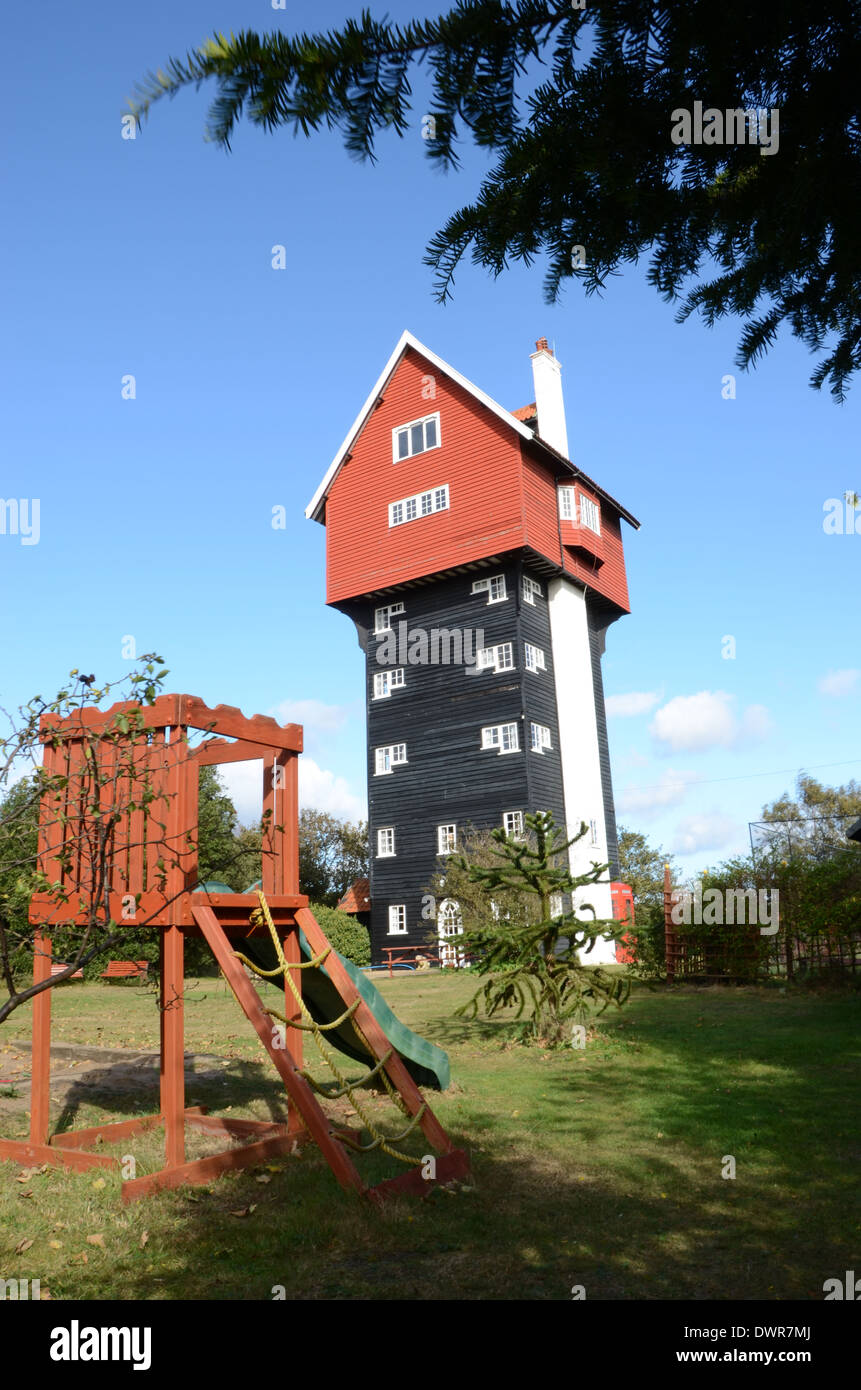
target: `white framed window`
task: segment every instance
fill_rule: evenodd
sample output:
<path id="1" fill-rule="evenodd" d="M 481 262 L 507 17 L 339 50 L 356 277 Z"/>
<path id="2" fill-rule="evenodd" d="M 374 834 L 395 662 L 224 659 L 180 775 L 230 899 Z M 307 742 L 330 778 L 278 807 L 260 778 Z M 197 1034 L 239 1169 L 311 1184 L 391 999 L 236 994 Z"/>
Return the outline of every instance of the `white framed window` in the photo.
<path id="1" fill-rule="evenodd" d="M 407 931 L 406 916 L 406 906 L 402 904 L 397 905 L 390 905 L 388 911 L 388 934 L 405 934 Z"/>
<path id="2" fill-rule="evenodd" d="M 506 835 L 516 838 L 520 838 L 523 836 L 524 824 L 522 811 L 517 810 L 503 813 L 503 827 Z"/>
<path id="3" fill-rule="evenodd" d="M 596 820 L 592 819 L 589 823 L 590 827 L 590 842 L 592 846 L 597 846 L 598 842 L 598 828 Z"/>
<path id="4" fill-rule="evenodd" d="M 375 775 L 382 775 L 391 773 L 395 765 L 407 763 L 406 743 L 375 748 Z"/>
<path id="5" fill-rule="evenodd" d="M 497 749 L 500 754 L 519 751 L 519 744 L 518 727 L 516 723 L 510 723 L 497 726 L 490 726 L 482 728 L 482 749 Z"/>
<path id="6" fill-rule="evenodd" d="M 440 964 L 444 967 L 449 966 L 462 967 L 465 963 L 464 953 L 451 943 L 451 938 L 463 933 L 462 915 L 458 903 L 451 899 L 444 899 L 440 905 L 437 921 L 439 942 Z"/>
<path id="7" fill-rule="evenodd" d="M 498 672 L 500 671 L 514 669 L 513 652 L 513 644 L 509 642 L 486 648 L 478 649 L 476 655 L 476 665 L 479 670 L 488 669 L 493 669 Z"/>
<path id="8" fill-rule="evenodd" d="M 438 849 L 438 854 L 443 855 L 451 853 L 455 851 L 457 846 L 457 831 L 456 824 L 445 824 L 437 827 Z"/>
<path id="9" fill-rule="evenodd" d="M 543 590 L 541 585 L 537 581 L 526 575 L 522 575 L 522 596 L 524 601 L 534 606 L 535 598 L 543 598 Z"/>
<path id="10" fill-rule="evenodd" d="M 581 492 L 579 498 L 579 515 L 581 524 L 600 536 L 600 510 L 596 503 L 589 498 L 585 496 Z"/>
<path id="11" fill-rule="evenodd" d="M 396 428 L 392 432 L 393 462 L 398 462 L 434 448 L 440 447 L 441 441 L 439 412 Z"/>
<path id="12" fill-rule="evenodd" d="M 384 827 L 377 830 L 377 857 L 391 857 L 395 856 L 395 832 L 393 827 Z"/>
<path id="13" fill-rule="evenodd" d="M 389 697 L 394 689 L 404 688 L 404 668 L 397 668 L 392 670 L 387 670 L 374 674 L 374 699 Z"/>
<path id="14" fill-rule="evenodd" d="M 507 598 L 505 575 L 501 574 L 481 579 L 473 582 L 472 589 L 472 594 L 483 593 L 488 593 L 488 604 L 502 601 Z"/>
<path id="15" fill-rule="evenodd" d="M 551 733 L 549 728 L 533 722 L 530 727 L 531 731 L 531 750 L 541 753 L 546 749 L 551 749 Z"/>
<path id="16" fill-rule="evenodd" d="M 394 527 L 416 519 L 420 516 L 426 516 L 449 508 L 449 489 L 447 484 L 389 504 L 389 526 Z"/>
<path id="17" fill-rule="evenodd" d="M 576 495 L 574 486 L 560 486 L 557 490 L 559 517 L 563 520 L 577 521 L 576 507 Z"/>
<path id="18" fill-rule="evenodd" d="M 561 916 L 563 912 L 563 895 L 559 893 L 550 894 L 549 905 L 550 915 L 554 918 Z"/>
<path id="19" fill-rule="evenodd" d="M 405 614 L 404 602 L 397 602 L 392 604 L 375 608 L 375 622 L 374 631 L 375 635 L 392 630 L 392 618 Z"/>
<path id="20" fill-rule="evenodd" d="M 525 665 L 527 670 L 536 673 L 546 669 L 544 650 L 530 643 L 525 643 Z"/>

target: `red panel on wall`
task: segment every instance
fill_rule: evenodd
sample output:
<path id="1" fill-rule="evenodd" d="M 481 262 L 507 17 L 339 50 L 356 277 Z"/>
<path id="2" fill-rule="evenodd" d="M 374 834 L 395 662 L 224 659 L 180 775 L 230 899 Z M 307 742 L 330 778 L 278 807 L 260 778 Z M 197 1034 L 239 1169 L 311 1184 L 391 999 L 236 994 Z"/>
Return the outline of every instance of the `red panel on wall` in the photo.
<path id="1" fill-rule="evenodd" d="M 327 602 L 337 602 L 523 545 L 519 438 L 460 386 L 438 373 L 412 350 L 407 350 L 385 390 L 383 403 L 370 415 L 347 461 L 331 485 L 326 508 L 327 544 Z M 392 430 L 436 411 L 441 415 L 440 447 L 394 464 L 392 460 Z M 394 527 L 388 523 L 388 504 L 444 484 L 449 485 L 450 509 Z M 436 397 L 422 396 L 434 384 Z"/>
<path id="2" fill-rule="evenodd" d="M 561 545 L 554 470 L 542 462 L 533 448 L 475 398 L 411 348 L 406 351 L 385 388 L 380 404 L 372 411 L 329 490 L 326 506 L 327 548 L 327 601 L 331 603 L 373 592 L 528 545 L 627 611 L 629 607 L 619 516 L 587 488 L 583 489 L 600 506 L 603 564 L 583 550 Z M 440 415 L 440 446 L 399 462 L 393 462 L 392 431 L 436 412 Z M 449 487 L 449 508 L 390 528 L 389 504 L 444 485 Z"/>

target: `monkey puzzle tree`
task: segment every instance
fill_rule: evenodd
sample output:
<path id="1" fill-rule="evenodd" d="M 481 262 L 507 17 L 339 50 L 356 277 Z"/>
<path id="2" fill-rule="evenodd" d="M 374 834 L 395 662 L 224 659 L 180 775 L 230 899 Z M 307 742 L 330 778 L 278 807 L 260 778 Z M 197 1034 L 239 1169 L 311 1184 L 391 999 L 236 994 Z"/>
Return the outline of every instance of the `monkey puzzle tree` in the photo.
<path id="1" fill-rule="evenodd" d="M 546 294 L 551 302 L 570 276 L 594 294 L 623 266 L 650 252 L 648 279 L 664 298 L 679 303 L 679 320 L 698 312 L 708 324 L 729 314 L 744 321 L 737 362 L 746 369 L 771 347 L 784 326 L 822 357 L 810 381 L 842 401 L 851 374 L 861 366 L 861 291 L 858 208 L 861 190 L 861 9 L 855 0 L 790 0 L 754 6 L 746 0 L 613 0 L 462 0 L 440 17 L 396 25 L 373 19 L 367 10 L 339 30 L 320 34 L 219 34 L 142 82 L 130 107 L 140 120 L 160 97 L 213 79 L 217 89 L 206 133 L 226 149 L 241 115 L 270 131 L 286 125 L 307 136 L 323 127 L 338 128 L 355 158 L 373 158 L 376 137 L 388 129 L 403 137 L 411 126 L 412 69 L 425 64 L 432 80 L 428 112 L 421 118 L 425 152 L 440 167 L 457 167 L 455 144 L 462 129 L 500 157 L 471 203 L 452 215 L 431 242 L 426 262 L 437 271 L 437 296 L 445 301 L 464 255 L 498 275 L 513 261 L 547 257 Z"/>
<path id="2" fill-rule="evenodd" d="M 553 912 L 553 901 L 602 880 L 608 866 L 595 864 L 587 874 L 572 875 L 567 851 L 588 832 L 585 823 L 571 839 L 555 824 L 551 814 L 542 812 L 525 817 L 526 836 L 519 840 L 498 829 L 492 832 L 497 862 L 488 866 L 469 862 L 467 855 L 452 855 L 453 864 L 486 892 L 489 919 L 485 925 L 466 929 L 457 944 L 473 957 L 480 974 L 489 978 L 457 1013 L 476 1018 L 480 1002 L 489 1017 L 510 1006 L 518 1020 L 525 1018 L 520 1038 L 557 1046 L 567 1041 L 566 1024 L 573 1018 L 584 1021 L 591 1007 L 601 1013 L 611 1002 L 620 1005 L 626 1000 L 630 986 L 622 977 L 580 961 L 580 951 L 587 955 L 598 939 L 615 940 L 621 935 L 617 921 L 597 918 L 588 904 Z M 528 908 L 508 917 L 504 907 L 508 898 Z M 592 911 L 592 919 L 584 921 L 576 912 Z"/>

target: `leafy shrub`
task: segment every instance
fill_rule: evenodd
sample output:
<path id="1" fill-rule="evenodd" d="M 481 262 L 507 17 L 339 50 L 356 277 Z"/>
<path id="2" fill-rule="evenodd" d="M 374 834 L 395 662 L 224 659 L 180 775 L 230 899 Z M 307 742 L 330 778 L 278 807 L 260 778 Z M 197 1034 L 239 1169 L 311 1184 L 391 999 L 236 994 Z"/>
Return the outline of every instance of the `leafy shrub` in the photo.
<path id="1" fill-rule="evenodd" d="M 371 947 L 368 929 L 351 915 L 332 907 L 320 903 L 310 902 L 309 907 L 331 944 L 339 953 L 358 966 L 370 965 L 371 961 Z"/>

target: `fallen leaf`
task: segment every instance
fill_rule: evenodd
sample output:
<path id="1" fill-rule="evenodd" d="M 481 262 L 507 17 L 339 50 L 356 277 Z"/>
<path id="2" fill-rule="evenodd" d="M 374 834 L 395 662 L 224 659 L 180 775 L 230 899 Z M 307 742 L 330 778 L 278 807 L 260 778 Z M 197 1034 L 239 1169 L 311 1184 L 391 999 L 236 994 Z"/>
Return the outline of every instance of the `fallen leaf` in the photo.
<path id="1" fill-rule="evenodd" d="M 73 1256 L 70 1263 L 88 1264 L 88 1255 L 82 1251 L 77 1255 Z"/>
<path id="2" fill-rule="evenodd" d="M 257 1175 L 255 1180 L 259 1183 L 271 1183 L 271 1177 L 267 1174 L 261 1174 Z"/>
<path id="3" fill-rule="evenodd" d="M 93 1189 L 103 1189 L 106 1185 L 106 1181 L 102 1178 L 97 1178 L 92 1184 Z"/>
<path id="4" fill-rule="evenodd" d="M 87 1243 L 94 1246 L 104 1249 L 105 1247 L 104 1236 L 101 1234 L 93 1234 L 86 1237 Z"/>
<path id="5" fill-rule="evenodd" d="M 31 1189 L 27 1191 L 20 1193 L 19 1197 L 23 1199 L 32 1198 L 33 1194 L 33 1190 Z"/>
<path id="6" fill-rule="evenodd" d="M 15 1254 L 21 1254 L 25 1252 L 34 1244 L 33 1239 L 25 1239 L 16 1247 Z"/>
<path id="7" fill-rule="evenodd" d="M 56 1250 L 60 1250 L 62 1247 L 62 1243 L 55 1240 L 49 1242 L 49 1248 Z"/>
<path id="8" fill-rule="evenodd" d="M 52 1297 L 50 1290 L 46 1288 L 47 1289 L 40 1289 L 40 1301 L 51 1301 Z"/>
<path id="9" fill-rule="evenodd" d="M 241 1217 L 239 1218 L 250 1216 L 256 1208 L 256 1204 L 250 1204 L 247 1208 L 231 1211 L 230 1214 L 236 1217 Z"/>
<path id="10" fill-rule="evenodd" d="M 149 1239 L 149 1231 L 144 1231 L 141 1236 L 139 1244 L 139 1249 L 144 1249 Z"/>

